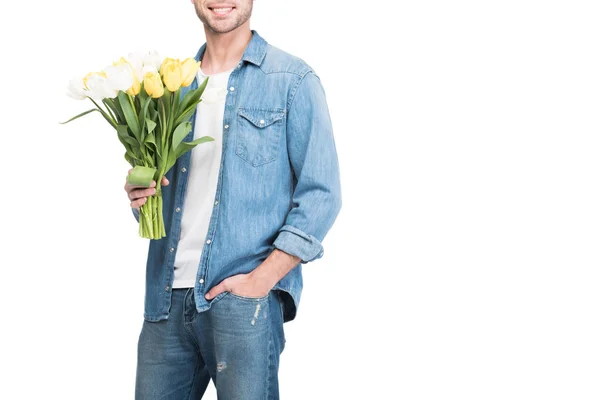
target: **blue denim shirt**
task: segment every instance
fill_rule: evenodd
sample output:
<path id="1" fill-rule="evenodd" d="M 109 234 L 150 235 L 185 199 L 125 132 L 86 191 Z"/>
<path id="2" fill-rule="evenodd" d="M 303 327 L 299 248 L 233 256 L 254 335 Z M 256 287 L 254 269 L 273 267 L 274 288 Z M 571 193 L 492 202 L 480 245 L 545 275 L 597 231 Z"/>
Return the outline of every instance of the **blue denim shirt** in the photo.
<path id="1" fill-rule="evenodd" d="M 341 206 L 341 190 L 337 155 L 325 93 L 317 75 L 304 61 L 267 43 L 256 31 L 252 29 L 252 37 L 239 63 L 230 75 L 224 111 L 222 155 L 212 213 L 198 268 L 194 291 L 197 311 L 206 311 L 224 292 L 208 302 L 203 295 L 228 276 L 251 272 L 276 248 L 300 258 L 301 262 L 274 286 L 283 293 L 285 322 L 294 319 L 303 289 L 302 265 L 323 256 L 322 241 L 339 213 Z M 171 184 L 163 188 L 163 212 L 167 236 L 159 240 L 150 240 L 147 256 L 144 318 L 150 322 L 169 318 L 175 257 L 179 241 L 191 154 L 187 151 L 165 175 Z M 205 43 L 196 54 L 196 60 L 201 60 L 206 47 Z M 193 129 L 184 140 L 190 142 L 194 136 Z M 197 88 L 199 83 L 195 80 L 187 90 Z M 132 208 L 135 217 L 139 222 L 139 212 Z"/>

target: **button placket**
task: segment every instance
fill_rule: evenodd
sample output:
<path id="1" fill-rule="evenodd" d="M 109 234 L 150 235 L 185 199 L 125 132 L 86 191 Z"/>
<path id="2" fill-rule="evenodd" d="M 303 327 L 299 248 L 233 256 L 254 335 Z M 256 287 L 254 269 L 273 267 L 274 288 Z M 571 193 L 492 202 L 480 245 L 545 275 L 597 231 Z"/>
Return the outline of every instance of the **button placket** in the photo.
<path id="1" fill-rule="evenodd" d="M 227 122 L 230 121 L 230 116 L 232 113 L 231 109 L 235 103 L 234 99 L 235 83 L 238 72 L 234 70 L 229 79 L 229 96 L 226 97 L 225 102 L 225 110 L 223 122 L 223 126 L 224 130 L 228 130 L 230 126 Z M 209 256 L 210 250 L 202 253 L 202 255 L 198 272 L 200 276 L 206 276 L 208 267 L 206 263 Z M 216 207 L 219 203 L 218 197 L 219 198 L 222 187 L 223 159 L 222 157 L 219 169 L 219 176 L 217 185 L 216 198 L 214 204 Z M 213 234 L 216 228 L 212 225 L 209 225 L 209 235 Z M 222 151 L 225 155 L 225 147 L 227 139 L 222 140 Z M 205 282 L 204 278 L 199 278 L 198 283 L 202 286 Z M 209 246 L 212 242 L 212 239 L 207 239 L 205 243 Z M 241 61 L 236 68 L 238 71 L 242 65 Z M 217 212 L 217 208 L 214 206 L 212 213 Z M 215 220 L 211 216 L 211 221 Z"/>

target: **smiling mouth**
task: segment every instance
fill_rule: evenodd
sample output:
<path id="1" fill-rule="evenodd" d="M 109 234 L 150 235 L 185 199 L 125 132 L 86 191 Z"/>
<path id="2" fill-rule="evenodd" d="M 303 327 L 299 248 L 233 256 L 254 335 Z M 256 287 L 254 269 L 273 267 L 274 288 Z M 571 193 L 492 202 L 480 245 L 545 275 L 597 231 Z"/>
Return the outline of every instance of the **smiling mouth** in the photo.
<path id="1" fill-rule="evenodd" d="M 229 14 L 235 7 L 209 7 L 210 10 L 215 14 L 220 16 Z"/>

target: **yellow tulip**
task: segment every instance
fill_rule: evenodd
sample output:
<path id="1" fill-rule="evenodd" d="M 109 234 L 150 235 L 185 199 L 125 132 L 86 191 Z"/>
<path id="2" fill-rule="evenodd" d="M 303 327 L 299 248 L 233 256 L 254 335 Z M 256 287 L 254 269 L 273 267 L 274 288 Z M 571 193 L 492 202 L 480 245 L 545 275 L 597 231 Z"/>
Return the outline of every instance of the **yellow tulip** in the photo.
<path id="1" fill-rule="evenodd" d="M 128 94 L 134 96 L 138 95 L 141 89 L 141 85 L 139 79 L 138 79 L 136 74 L 133 74 L 133 84 L 127 91 Z"/>
<path id="2" fill-rule="evenodd" d="M 159 72 L 162 77 L 164 74 L 164 72 L 167 66 L 171 64 L 180 64 L 180 63 L 179 59 L 175 59 L 167 57 L 167 58 L 164 59 L 160 67 L 160 68 Z"/>
<path id="3" fill-rule="evenodd" d="M 164 87 L 159 74 L 157 73 L 148 72 L 144 77 L 144 86 L 146 93 L 154 98 L 158 98 L 164 95 Z"/>
<path id="4" fill-rule="evenodd" d="M 177 62 L 178 63 L 173 62 L 166 65 L 164 69 L 163 80 L 167 89 L 171 92 L 175 92 L 181 87 L 183 79 L 182 78 L 182 70 L 181 63 Z"/>
<path id="5" fill-rule="evenodd" d="M 201 63 L 195 61 L 195 59 L 191 58 L 186 58 L 181 64 L 182 84 L 183 88 L 189 86 L 193 81 L 197 73 Z"/>

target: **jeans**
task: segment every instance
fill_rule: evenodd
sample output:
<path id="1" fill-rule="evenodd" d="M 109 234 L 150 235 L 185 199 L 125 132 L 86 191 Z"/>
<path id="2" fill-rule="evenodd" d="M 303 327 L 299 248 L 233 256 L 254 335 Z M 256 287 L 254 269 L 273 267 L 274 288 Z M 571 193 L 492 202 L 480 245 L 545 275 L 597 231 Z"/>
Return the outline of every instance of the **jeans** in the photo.
<path id="1" fill-rule="evenodd" d="M 279 399 L 278 376 L 279 359 L 285 345 L 283 325 L 283 305 L 277 290 L 272 290 L 267 296 L 260 298 L 249 298 L 226 292 L 215 297 L 209 310 L 200 313 L 196 310 L 193 288 L 172 288 L 171 308 L 168 319 L 155 322 L 144 320 L 139 338 L 135 388 L 135 400 L 184 400 L 201 399 L 211 378 L 214 382 L 219 400 L 238 400 Z"/>

